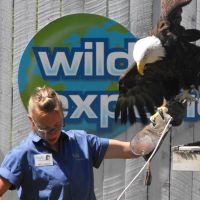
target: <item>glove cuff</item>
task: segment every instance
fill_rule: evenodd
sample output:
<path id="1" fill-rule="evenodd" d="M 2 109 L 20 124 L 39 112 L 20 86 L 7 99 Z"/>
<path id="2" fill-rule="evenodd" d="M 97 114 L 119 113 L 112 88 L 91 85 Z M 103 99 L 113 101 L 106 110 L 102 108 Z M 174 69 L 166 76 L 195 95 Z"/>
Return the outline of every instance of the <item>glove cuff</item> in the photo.
<path id="1" fill-rule="evenodd" d="M 143 156 L 149 154 L 151 152 L 152 152 L 156 145 L 159 139 L 159 137 L 151 135 L 144 135 L 142 136 L 139 134 L 135 136 L 131 139 L 130 144 L 130 148 L 133 154 L 137 156 Z"/>

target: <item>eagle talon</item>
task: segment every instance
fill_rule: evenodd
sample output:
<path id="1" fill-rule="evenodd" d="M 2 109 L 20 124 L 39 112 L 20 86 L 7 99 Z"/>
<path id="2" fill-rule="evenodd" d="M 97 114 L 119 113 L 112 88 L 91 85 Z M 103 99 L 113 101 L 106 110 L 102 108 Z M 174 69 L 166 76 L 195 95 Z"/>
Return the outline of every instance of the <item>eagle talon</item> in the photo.
<path id="1" fill-rule="evenodd" d="M 153 126 L 155 127 L 156 126 L 155 119 L 155 118 L 150 117 L 150 120 Z"/>
<path id="2" fill-rule="evenodd" d="M 164 117 L 162 109 L 159 109 L 158 111 L 162 119 L 164 120 Z"/>
<path id="3" fill-rule="evenodd" d="M 181 94 L 177 95 L 175 99 L 179 101 L 180 103 L 185 104 L 186 102 L 190 104 L 191 104 L 191 103 L 196 101 L 197 103 L 199 100 L 199 91 L 197 89 L 193 88 L 192 91 L 194 91 L 197 97 L 195 97 L 189 94 L 189 90 L 184 90 Z"/>
<path id="4" fill-rule="evenodd" d="M 160 115 L 163 121 L 164 119 L 165 121 L 164 112 L 167 112 L 168 110 L 166 107 L 162 106 L 158 108 L 156 113 L 150 117 L 150 120 L 152 123 L 154 127 L 156 124 L 155 122 L 158 115 Z"/>

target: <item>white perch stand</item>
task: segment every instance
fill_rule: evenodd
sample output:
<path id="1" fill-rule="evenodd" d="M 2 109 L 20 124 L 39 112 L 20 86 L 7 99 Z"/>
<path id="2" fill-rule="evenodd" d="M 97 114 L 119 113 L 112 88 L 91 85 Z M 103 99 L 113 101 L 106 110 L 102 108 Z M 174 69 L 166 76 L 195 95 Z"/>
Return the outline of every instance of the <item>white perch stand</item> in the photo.
<path id="1" fill-rule="evenodd" d="M 200 171 L 200 146 L 175 146 L 173 147 L 172 148 L 172 168 L 173 170 L 184 171 Z"/>

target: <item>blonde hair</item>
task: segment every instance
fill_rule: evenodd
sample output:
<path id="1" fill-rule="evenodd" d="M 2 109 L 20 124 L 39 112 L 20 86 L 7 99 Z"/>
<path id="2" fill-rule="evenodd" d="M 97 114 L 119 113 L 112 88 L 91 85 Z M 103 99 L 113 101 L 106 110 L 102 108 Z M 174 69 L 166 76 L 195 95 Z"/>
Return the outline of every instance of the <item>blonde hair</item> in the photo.
<path id="1" fill-rule="evenodd" d="M 33 92 L 29 100 L 28 105 L 28 112 L 31 116 L 34 110 L 38 110 L 42 111 L 46 113 L 49 113 L 56 110 L 60 110 L 62 113 L 62 104 L 60 99 L 58 95 L 52 88 L 45 86 L 41 87 L 37 87 Z"/>

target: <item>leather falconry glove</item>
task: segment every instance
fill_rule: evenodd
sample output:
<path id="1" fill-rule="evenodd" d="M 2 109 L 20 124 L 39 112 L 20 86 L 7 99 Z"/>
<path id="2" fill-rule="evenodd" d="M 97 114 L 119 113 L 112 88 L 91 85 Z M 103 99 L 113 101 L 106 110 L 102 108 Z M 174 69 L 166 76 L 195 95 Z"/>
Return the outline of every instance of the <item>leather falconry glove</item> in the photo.
<path id="1" fill-rule="evenodd" d="M 130 142 L 130 146 L 133 153 L 133 154 L 137 155 L 141 155 L 147 161 L 150 156 L 151 156 L 152 152 L 155 148 L 162 134 L 164 134 L 162 141 L 160 141 L 159 147 L 156 149 L 158 150 L 161 145 L 161 144 L 164 139 L 164 137 L 172 125 L 167 123 L 171 120 L 171 116 L 167 113 L 168 109 L 165 107 L 159 107 L 157 112 L 154 115 L 150 117 L 151 123 L 143 128 L 141 131 L 136 134 Z M 150 164 L 149 162 L 146 168 L 146 174 L 144 182 L 145 185 L 150 185 L 151 183 L 152 178 Z"/>
<path id="2" fill-rule="evenodd" d="M 172 122 L 171 120 L 170 126 L 168 126 L 165 132 L 165 135 L 160 143 L 160 144 L 157 150 L 158 150 L 164 140 L 166 133 L 170 128 L 171 124 L 173 126 L 179 126 L 182 122 L 186 113 L 187 103 L 179 102 L 181 101 L 177 98 L 171 100 L 166 104 L 167 108 L 161 109 L 163 108 L 162 106 L 160 111 L 158 108 L 158 112 L 150 118 L 152 122 L 148 125 L 134 137 L 133 138 L 130 143 L 131 147 L 133 153 L 141 155 L 143 154 L 143 158 L 147 161 L 150 156 L 151 156 L 152 152 L 156 146 L 161 134 L 164 130 L 164 126 L 166 126 L 167 122 L 170 118 L 171 115 L 172 119 Z M 151 183 L 151 176 L 150 163 L 147 168 L 145 181 L 145 185 L 150 185 Z"/>
<path id="3" fill-rule="evenodd" d="M 171 125 L 170 123 L 166 128 L 166 126 L 171 117 L 169 114 L 167 114 L 168 109 L 165 107 L 159 107 L 157 113 L 150 117 L 151 122 L 150 124 L 146 126 L 133 137 L 130 142 L 130 146 L 133 153 L 133 154 L 138 155 L 144 156 L 147 155 L 153 151 L 156 146 L 159 139 L 165 128 L 165 133 L 170 129 Z"/>

